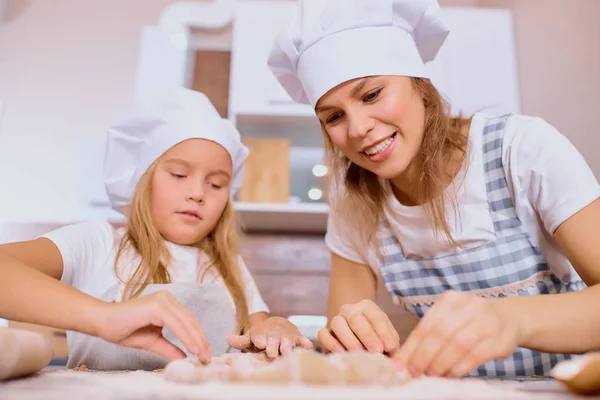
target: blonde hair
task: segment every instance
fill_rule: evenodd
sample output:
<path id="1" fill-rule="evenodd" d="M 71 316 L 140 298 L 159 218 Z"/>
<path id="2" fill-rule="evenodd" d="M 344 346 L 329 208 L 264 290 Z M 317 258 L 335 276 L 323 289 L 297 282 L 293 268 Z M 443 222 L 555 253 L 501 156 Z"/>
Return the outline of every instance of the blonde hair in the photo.
<path id="1" fill-rule="evenodd" d="M 118 262 L 128 249 L 134 250 L 140 257 L 140 261 L 131 276 L 125 283 L 124 299 L 132 299 L 138 297 L 149 284 L 162 284 L 171 283 L 171 278 L 168 269 L 172 259 L 163 237 L 154 223 L 151 213 L 152 178 L 157 164 L 156 160 L 148 169 L 137 184 L 129 211 L 127 222 L 126 231 L 119 243 L 114 268 L 119 277 Z M 223 280 L 227 289 L 232 297 L 236 308 L 237 320 L 237 332 L 241 334 L 249 328 L 249 313 L 238 255 L 238 235 L 233 203 L 230 198 L 213 231 L 205 238 L 193 246 L 206 252 L 211 262 L 203 274 L 214 268 Z"/>
<path id="2" fill-rule="evenodd" d="M 431 82 L 427 79 L 411 78 L 413 87 L 423 98 L 425 109 L 425 120 L 423 140 L 417 156 L 420 186 L 418 196 L 427 200 L 424 206 L 430 218 L 432 226 L 436 233 L 442 232 L 449 241 L 455 243 L 446 219 L 446 202 L 451 201 L 457 214 L 456 195 L 446 198 L 443 193 L 448 180 L 447 165 L 456 150 L 462 153 L 462 160 L 465 156 L 468 139 L 462 132 L 463 127 L 471 123 L 471 118 L 449 117 L 449 106 Z M 343 198 L 333 193 L 329 200 L 333 211 L 342 215 L 353 229 L 360 233 L 363 244 L 373 245 L 378 226 L 383 219 L 383 208 L 385 204 L 385 189 L 380 179 L 376 174 L 353 163 L 339 150 L 335 148 L 323 127 L 325 146 L 325 157 L 331 172 L 330 178 L 332 187 L 343 185 L 346 190 Z"/>

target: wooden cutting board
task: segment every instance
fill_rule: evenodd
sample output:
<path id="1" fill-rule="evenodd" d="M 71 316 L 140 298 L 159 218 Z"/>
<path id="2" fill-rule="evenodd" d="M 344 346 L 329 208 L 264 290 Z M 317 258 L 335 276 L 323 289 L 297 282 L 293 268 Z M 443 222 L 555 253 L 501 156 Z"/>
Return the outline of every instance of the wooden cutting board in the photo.
<path id="1" fill-rule="evenodd" d="M 238 195 L 238 201 L 243 202 L 268 203 L 288 203 L 290 192 L 290 140 L 282 139 L 260 138 L 246 138 L 242 141 L 249 148 L 250 152 L 245 165 L 244 176 L 241 188 Z"/>

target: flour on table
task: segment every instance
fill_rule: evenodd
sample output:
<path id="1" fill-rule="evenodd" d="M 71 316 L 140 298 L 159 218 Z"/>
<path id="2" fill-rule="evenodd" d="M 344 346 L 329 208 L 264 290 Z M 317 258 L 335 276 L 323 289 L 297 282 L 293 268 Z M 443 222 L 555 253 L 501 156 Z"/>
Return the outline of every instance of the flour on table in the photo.
<path id="1" fill-rule="evenodd" d="M 367 385 L 390 386 L 402 384 L 410 379 L 408 373 L 396 371 L 393 361 L 388 357 L 379 353 L 357 352 L 349 352 L 323 355 L 314 351 L 297 349 L 286 355 L 270 360 L 265 353 L 244 353 L 226 354 L 222 356 L 213 358 L 210 364 L 205 365 L 188 358 L 171 362 L 166 367 L 163 373 L 166 380 L 174 382 L 196 384 L 216 381 L 258 383 L 290 383 L 314 385 Z"/>

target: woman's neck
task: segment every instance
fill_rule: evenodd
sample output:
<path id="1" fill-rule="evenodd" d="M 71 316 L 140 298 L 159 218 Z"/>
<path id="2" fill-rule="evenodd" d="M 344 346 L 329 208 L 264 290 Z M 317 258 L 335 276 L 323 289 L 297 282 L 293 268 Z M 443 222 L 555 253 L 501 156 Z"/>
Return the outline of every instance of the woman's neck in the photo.
<path id="1" fill-rule="evenodd" d="M 455 149 L 448 157 L 443 177 L 436 192 L 429 195 L 423 193 L 421 179 L 421 166 L 416 157 L 413 161 L 402 174 L 390 180 L 392 191 L 397 200 L 403 205 L 409 207 L 424 205 L 434 197 L 443 193 L 446 189 L 454 180 L 461 168 L 465 159 L 466 151 Z M 463 134 L 468 136 L 469 126 L 470 124 L 463 128 Z"/>

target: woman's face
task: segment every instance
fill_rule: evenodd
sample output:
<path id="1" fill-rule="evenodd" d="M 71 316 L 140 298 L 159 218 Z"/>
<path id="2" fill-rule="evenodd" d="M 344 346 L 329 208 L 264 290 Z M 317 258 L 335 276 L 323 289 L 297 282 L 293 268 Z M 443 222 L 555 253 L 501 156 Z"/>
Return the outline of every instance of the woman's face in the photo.
<path id="1" fill-rule="evenodd" d="M 425 110 L 422 97 L 413 86 L 411 78 L 402 76 L 375 76 L 355 79 L 344 83 L 332 89 L 320 98 L 315 108 L 317 115 L 333 145 L 344 153 L 349 160 L 361 167 L 370 171 L 383 178 L 391 179 L 402 175 L 410 169 L 422 143 L 425 120 Z"/>

